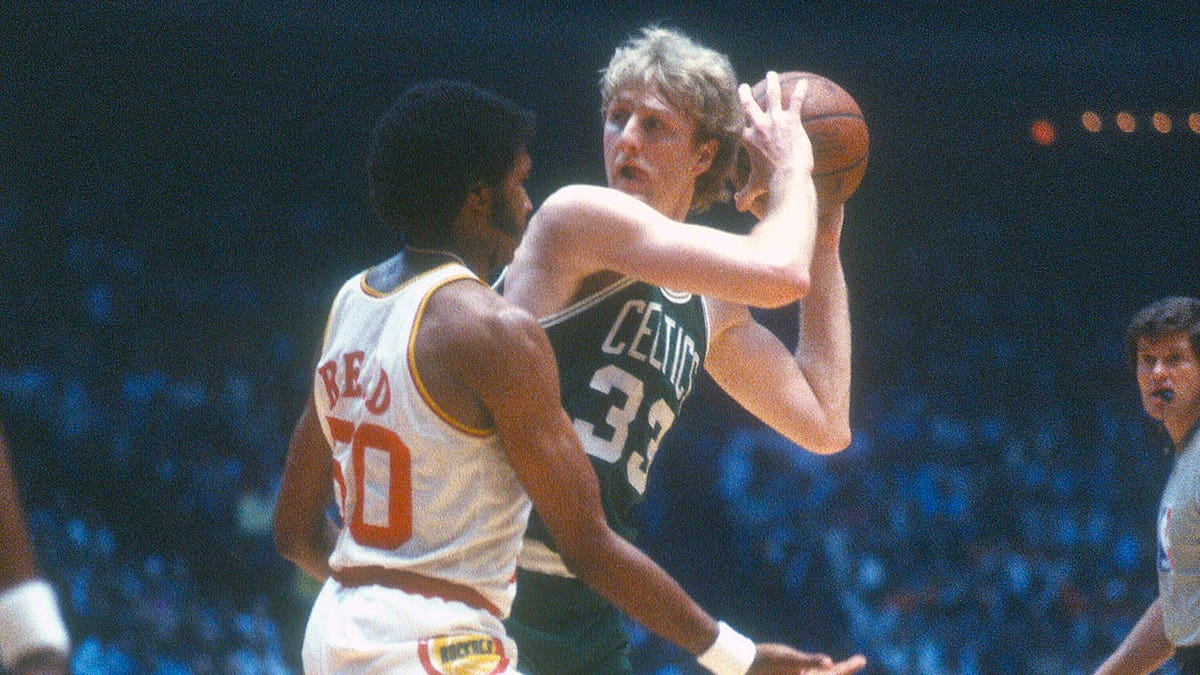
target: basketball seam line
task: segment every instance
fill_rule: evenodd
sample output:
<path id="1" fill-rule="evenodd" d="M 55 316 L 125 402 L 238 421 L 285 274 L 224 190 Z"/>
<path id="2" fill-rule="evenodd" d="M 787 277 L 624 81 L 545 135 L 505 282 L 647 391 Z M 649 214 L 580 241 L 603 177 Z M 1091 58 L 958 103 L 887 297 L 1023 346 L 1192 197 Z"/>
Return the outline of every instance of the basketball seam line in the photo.
<path id="1" fill-rule="evenodd" d="M 859 159 L 852 164 L 830 171 L 819 173 L 813 173 L 812 175 L 813 179 L 818 178 L 831 176 L 851 170 L 855 168 L 864 162 L 867 161 L 869 153 L 864 153 Z"/>
<path id="2" fill-rule="evenodd" d="M 821 120 L 842 118 L 862 120 L 865 124 L 865 119 L 862 115 L 851 113 L 829 113 L 825 114 L 812 116 L 802 116 L 801 121 L 804 123 Z"/>

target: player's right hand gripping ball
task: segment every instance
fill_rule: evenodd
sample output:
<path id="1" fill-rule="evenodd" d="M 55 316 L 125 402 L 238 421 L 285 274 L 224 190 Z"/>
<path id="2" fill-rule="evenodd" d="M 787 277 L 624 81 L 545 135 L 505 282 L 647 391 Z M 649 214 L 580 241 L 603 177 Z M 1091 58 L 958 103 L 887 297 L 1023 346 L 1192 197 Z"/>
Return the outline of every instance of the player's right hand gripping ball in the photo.
<path id="1" fill-rule="evenodd" d="M 855 191 L 862 180 L 868 161 L 869 139 L 867 126 L 861 110 L 852 96 L 832 80 L 813 73 L 797 71 L 779 73 L 783 107 L 790 107 L 792 93 L 799 79 L 807 80 L 807 90 L 801 109 L 801 120 L 812 144 L 814 165 L 812 174 L 820 205 L 843 204 Z M 766 79 L 760 81 L 751 89 L 760 106 L 766 106 Z"/>

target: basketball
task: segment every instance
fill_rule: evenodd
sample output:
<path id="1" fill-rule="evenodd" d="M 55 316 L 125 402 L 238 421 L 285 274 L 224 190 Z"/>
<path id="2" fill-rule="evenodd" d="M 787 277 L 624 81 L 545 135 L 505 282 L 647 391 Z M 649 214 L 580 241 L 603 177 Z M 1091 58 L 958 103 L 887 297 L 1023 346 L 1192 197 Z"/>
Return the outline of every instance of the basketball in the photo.
<path id="1" fill-rule="evenodd" d="M 834 81 L 817 74 L 797 70 L 779 73 L 783 106 L 789 107 L 793 90 L 800 79 L 805 79 L 808 83 L 806 95 L 801 108 L 801 118 L 812 144 L 814 161 L 813 176 L 819 203 L 823 205 L 844 203 L 855 191 L 861 182 L 868 162 L 869 139 L 867 126 L 861 110 L 854 98 Z M 762 79 L 752 89 L 754 97 L 762 107 L 766 105 L 766 80 Z"/>

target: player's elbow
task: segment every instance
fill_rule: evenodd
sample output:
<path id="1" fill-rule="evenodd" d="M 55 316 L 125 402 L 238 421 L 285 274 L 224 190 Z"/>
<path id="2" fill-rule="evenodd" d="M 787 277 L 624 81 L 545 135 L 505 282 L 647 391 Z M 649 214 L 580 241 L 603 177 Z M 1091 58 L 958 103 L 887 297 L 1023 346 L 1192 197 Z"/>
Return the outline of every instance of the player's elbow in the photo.
<path id="1" fill-rule="evenodd" d="M 274 515 L 273 524 L 273 537 L 276 550 L 281 557 L 299 565 L 310 557 L 315 547 L 316 536 L 314 532 L 314 526 L 297 517 L 298 513 L 277 509 Z"/>
<path id="2" fill-rule="evenodd" d="M 840 425 L 836 428 L 827 430 L 819 435 L 809 443 L 805 445 L 806 449 L 816 454 L 823 455 L 833 455 L 845 450 L 852 443 L 852 432 L 848 425 Z"/>
<path id="3" fill-rule="evenodd" d="M 297 566 L 303 572 L 318 582 L 323 582 L 331 572 L 328 562 L 329 555 L 332 549 L 332 541 L 326 541 L 325 536 L 316 531 L 299 531 L 286 528 L 282 530 L 277 526 L 275 530 L 275 542 L 276 550 L 281 557 Z"/>
<path id="4" fill-rule="evenodd" d="M 809 291 L 810 281 L 807 273 L 791 260 L 774 263 L 764 263 L 760 269 L 760 273 L 753 284 L 753 289 L 744 304 L 767 309 L 773 309 L 783 307 L 801 300 Z"/>
<path id="5" fill-rule="evenodd" d="M 794 262 L 790 261 L 788 263 L 780 266 L 774 273 L 771 285 L 778 295 L 777 308 L 803 299 L 808 293 L 811 282 L 808 272 Z"/>

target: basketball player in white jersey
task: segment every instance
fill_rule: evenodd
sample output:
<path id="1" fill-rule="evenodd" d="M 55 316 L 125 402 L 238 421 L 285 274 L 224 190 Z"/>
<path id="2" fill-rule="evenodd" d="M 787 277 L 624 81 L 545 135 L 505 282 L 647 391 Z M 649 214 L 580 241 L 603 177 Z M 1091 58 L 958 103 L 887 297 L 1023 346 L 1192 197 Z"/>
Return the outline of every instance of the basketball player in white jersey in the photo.
<path id="1" fill-rule="evenodd" d="M 0 429 L 0 660 L 5 671 L 20 675 L 68 673 L 69 637 L 58 607 L 56 594 L 52 586 L 39 573 L 9 457 L 5 434 Z"/>
<path id="2" fill-rule="evenodd" d="M 531 167 L 526 148 L 532 121 L 511 103 L 465 84 L 438 82 L 415 86 L 402 95 L 376 127 L 370 161 L 372 201 L 382 221 L 401 230 L 407 243 L 394 257 L 349 279 L 333 303 L 315 375 L 313 394 L 293 434 L 275 515 L 275 535 L 280 552 L 324 584 L 310 615 L 302 652 L 306 672 L 514 673 L 516 652 L 500 621 L 512 607 L 516 561 L 532 499 L 572 572 L 648 628 L 694 654 L 714 673 L 744 672 L 747 661 L 753 673 L 831 672 L 831 659 L 772 644 L 755 645 L 708 616 L 659 567 L 607 527 L 600 503 L 597 479 L 559 402 L 558 373 L 547 337 L 531 314 L 510 304 L 480 280 L 491 267 L 508 261 L 532 209 L 523 184 Z M 330 500 L 337 503 L 341 525 L 325 517 Z"/>

